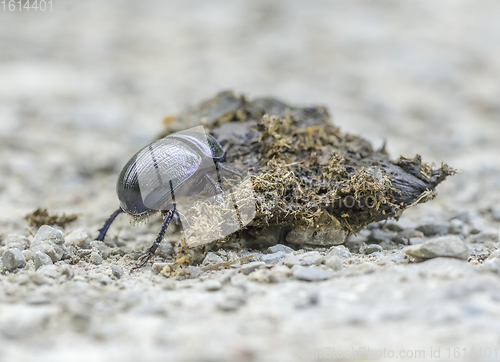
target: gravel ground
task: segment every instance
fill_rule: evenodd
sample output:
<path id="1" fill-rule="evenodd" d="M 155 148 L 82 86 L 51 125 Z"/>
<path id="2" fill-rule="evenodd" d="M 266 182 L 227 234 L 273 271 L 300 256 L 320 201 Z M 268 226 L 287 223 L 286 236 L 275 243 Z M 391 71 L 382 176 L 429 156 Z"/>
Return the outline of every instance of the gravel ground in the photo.
<path id="1" fill-rule="evenodd" d="M 500 356 L 500 191 L 500 104 L 500 47 L 500 3 L 492 1 L 429 1 L 412 2 L 269 1 L 98 2 L 54 3 L 52 12 L 0 11 L 0 255 L 0 360 L 37 361 L 87 360 L 158 361 L 284 361 L 319 357 L 313 353 L 349 352 L 368 360 L 394 356 L 406 360 L 440 358 L 450 360 L 497 360 Z M 118 204 L 114 190 L 117 174 L 128 159 L 162 129 L 161 119 L 226 88 L 255 96 L 274 96 L 295 104 L 325 104 L 343 131 L 361 135 L 378 147 L 386 140 L 391 156 L 422 154 L 424 161 L 445 162 L 461 171 L 438 188 L 439 198 L 407 211 L 399 222 L 372 224 L 343 246 L 313 250 L 291 250 L 281 245 L 226 269 L 210 270 L 210 264 L 234 259 L 235 255 L 224 251 L 208 255 L 204 263 L 177 280 L 157 273 L 172 259 L 173 248 L 165 241 L 153 264 L 129 275 L 135 257 L 154 240 L 161 220 L 152 220 L 147 225 L 131 226 L 124 215 L 113 225 L 106 244 L 93 242 L 99 228 Z M 78 213 L 80 218 L 60 231 L 46 227 L 30 229 L 23 216 L 43 206 L 55 213 Z"/>

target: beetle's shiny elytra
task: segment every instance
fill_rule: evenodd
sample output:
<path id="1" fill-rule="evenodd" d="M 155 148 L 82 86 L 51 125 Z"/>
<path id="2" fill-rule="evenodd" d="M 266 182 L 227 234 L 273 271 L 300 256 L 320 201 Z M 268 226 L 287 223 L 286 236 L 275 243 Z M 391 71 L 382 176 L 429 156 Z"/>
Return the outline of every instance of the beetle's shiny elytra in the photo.
<path id="1" fill-rule="evenodd" d="M 154 210 L 169 210 L 173 207 L 172 196 L 188 196 L 199 192 L 211 181 L 205 177 L 207 172 L 214 168 L 214 162 L 223 162 L 225 151 L 216 139 L 211 135 L 195 131 L 189 130 L 173 134 L 149 144 L 132 157 L 122 170 L 117 183 L 117 191 L 121 209 L 132 216 L 140 216 Z M 172 184 L 174 195 L 170 192 L 170 180 Z"/>
<path id="2" fill-rule="evenodd" d="M 224 162 L 225 150 L 214 137 L 203 132 L 203 127 L 197 127 L 193 129 L 179 132 L 153 142 L 142 149 L 127 162 L 119 176 L 117 183 L 117 193 L 120 203 L 120 208 L 114 212 L 101 229 L 97 240 L 103 240 L 111 224 L 120 213 L 124 212 L 135 217 L 140 217 L 156 210 L 162 211 L 165 218 L 162 228 L 157 238 L 141 262 L 136 268 L 143 266 L 152 256 L 161 242 L 168 226 L 176 211 L 176 201 L 181 197 L 194 195 L 208 188 L 215 194 L 220 188 L 210 171 L 221 162 Z"/>

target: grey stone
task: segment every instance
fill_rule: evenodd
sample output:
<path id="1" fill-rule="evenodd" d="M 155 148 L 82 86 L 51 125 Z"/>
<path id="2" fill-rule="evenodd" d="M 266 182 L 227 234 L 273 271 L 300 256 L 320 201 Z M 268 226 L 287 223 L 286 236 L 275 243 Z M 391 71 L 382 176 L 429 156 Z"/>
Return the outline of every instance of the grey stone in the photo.
<path id="1" fill-rule="evenodd" d="M 222 285 L 220 281 L 216 280 L 209 280 L 204 283 L 205 290 L 210 291 L 217 291 L 221 289 L 222 287 Z"/>
<path id="2" fill-rule="evenodd" d="M 107 246 L 104 242 L 95 240 L 96 241 L 91 241 L 90 245 L 91 245 L 93 251 L 98 253 L 103 259 L 107 259 L 110 256 L 111 252 L 111 248 Z"/>
<path id="3" fill-rule="evenodd" d="M 461 220 L 457 218 L 455 218 L 450 221 L 450 228 L 449 232 L 452 234 L 465 234 L 463 235 L 469 234 L 469 229 L 468 225 Z"/>
<path id="4" fill-rule="evenodd" d="M 381 263 L 386 264 L 393 263 L 400 264 L 406 262 L 408 259 L 406 255 L 402 251 L 398 251 L 393 253 L 388 254 L 381 258 L 378 262 Z"/>
<path id="5" fill-rule="evenodd" d="M 300 265 L 301 258 L 300 260 L 300 255 L 288 254 L 283 260 L 283 264 L 289 267 L 293 267 L 295 265 Z"/>
<path id="6" fill-rule="evenodd" d="M 419 259 L 427 259 L 439 257 L 449 257 L 467 260 L 469 256 L 469 251 L 467 246 L 463 240 L 456 236 L 450 236 L 436 237 L 435 238 L 428 240 L 422 244 L 409 246 L 404 249 L 405 254 L 412 258 Z"/>
<path id="7" fill-rule="evenodd" d="M 9 271 L 13 271 L 18 268 L 23 267 L 25 266 L 26 262 L 25 258 L 21 251 L 19 249 L 15 248 L 10 248 L 12 249 L 7 249 L 3 254 L 1 258 L 2 263 L 4 268 Z"/>
<path id="8" fill-rule="evenodd" d="M 340 271 L 342 268 L 342 263 L 340 259 L 337 255 L 330 255 L 326 257 L 325 256 L 324 264 L 332 269 L 336 271 Z"/>
<path id="9" fill-rule="evenodd" d="M 34 261 L 35 270 L 43 266 L 48 265 L 52 265 L 53 263 L 51 258 L 46 254 L 42 252 L 35 252 L 33 257 Z"/>
<path id="10" fill-rule="evenodd" d="M 369 237 L 368 238 L 368 242 L 373 243 L 389 242 L 393 239 L 396 234 L 396 233 L 390 231 L 386 231 L 379 229 L 373 229 Z"/>
<path id="11" fill-rule="evenodd" d="M 377 244 L 371 244 L 367 245 L 364 251 L 365 251 L 365 254 L 372 254 L 376 252 L 382 252 L 383 250 L 382 246 L 381 246 Z"/>
<path id="12" fill-rule="evenodd" d="M 174 255 L 175 253 L 174 247 L 170 243 L 166 242 L 162 242 L 159 246 L 157 250 L 156 254 L 164 258 L 168 258 L 170 256 Z"/>
<path id="13" fill-rule="evenodd" d="M 275 264 L 287 255 L 286 252 L 282 251 L 280 251 L 270 254 L 263 254 L 261 257 L 261 261 L 266 263 L 267 264 Z"/>
<path id="14" fill-rule="evenodd" d="M 369 224 L 368 224 L 367 228 L 370 230 L 380 229 L 380 224 L 377 222 L 373 222 Z"/>
<path id="15" fill-rule="evenodd" d="M 51 258 L 52 262 L 56 262 L 60 260 L 64 257 L 68 255 L 68 251 L 64 244 L 65 242 L 64 234 L 59 230 L 58 230 L 46 225 L 41 226 L 31 244 L 31 249 L 32 253 L 41 252 L 46 254 Z"/>
<path id="16" fill-rule="evenodd" d="M 449 223 L 445 222 L 427 222 L 420 225 L 415 229 L 419 231 L 420 231 L 426 236 L 428 236 L 445 235 L 449 233 L 450 227 Z"/>
<path id="17" fill-rule="evenodd" d="M 297 265 L 307 266 L 312 265 L 317 265 L 321 264 L 323 260 L 323 256 L 317 251 L 312 251 L 307 253 L 299 254 L 295 255 L 289 254 L 283 259 L 283 264 L 290 267 Z"/>
<path id="18" fill-rule="evenodd" d="M 395 221 L 388 221 L 384 223 L 383 224 L 383 229 L 386 229 L 395 232 L 402 232 L 405 228 L 397 222 Z"/>
<path id="19" fill-rule="evenodd" d="M 338 257 L 341 260 L 347 260 L 352 258 L 352 255 L 348 248 L 347 249 L 344 245 L 340 245 L 338 246 L 334 246 L 329 249 L 326 253 L 326 256 L 330 256 L 334 255 Z"/>
<path id="20" fill-rule="evenodd" d="M 202 270 L 200 267 L 194 266 L 189 266 L 185 268 L 185 272 L 188 277 L 191 278 L 196 278 L 202 274 Z"/>
<path id="21" fill-rule="evenodd" d="M 308 267 L 300 266 L 296 266 L 293 271 L 293 276 L 299 280 L 310 281 L 320 281 L 328 279 L 332 277 L 332 273 L 328 270 L 325 270 L 318 267 L 312 266 Z"/>
<path id="22" fill-rule="evenodd" d="M 81 251 L 77 249 L 79 248 L 71 245 L 67 247 L 68 255 L 69 257 L 76 256 L 74 257 L 81 255 Z"/>
<path id="23" fill-rule="evenodd" d="M 317 251 L 312 251 L 304 254 L 300 257 L 301 261 L 300 260 L 300 265 L 305 266 L 316 265 L 320 265 L 323 261 L 324 259 L 322 255 Z"/>
<path id="24" fill-rule="evenodd" d="M 25 250 L 25 249 L 29 248 L 30 243 L 28 238 L 22 235 L 14 234 L 9 234 L 4 241 L 7 250 L 8 249 L 13 248 L 18 249 L 21 251 Z"/>
<path id="25" fill-rule="evenodd" d="M 88 233 L 84 230 L 78 229 L 79 230 L 74 230 L 69 233 L 65 238 L 65 245 L 68 246 L 74 246 L 81 247 L 83 244 L 89 237 Z"/>
<path id="26" fill-rule="evenodd" d="M 61 275 L 60 270 L 57 266 L 52 264 L 47 264 L 49 265 L 44 265 L 39 268 L 38 271 L 41 274 L 46 277 L 53 278 L 51 279 L 56 279 Z"/>
<path id="27" fill-rule="evenodd" d="M 414 229 L 407 229 L 397 234 L 392 240 L 398 244 L 408 245 L 409 244 L 409 240 L 413 238 L 421 238 L 425 235 L 422 232 Z"/>
<path id="28" fill-rule="evenodd" d="M 470 234 L 478 234 L 486 230 L 485 220 L 479 217 L 475 217 L 469 221 L 470 230 Z"/>
<path id="29" fill-rule="evenodd" d="M 111 269 L 112 275 L 118 279 L 120 279 L 123 274 L 123 272 L 122 268 L 116 265 L 111 265 Z"/>
<path id="30" fill-rule="evenodd" d="M 494 259 L 489 259 L 485 260 L 481 266 L 481 270 L 485 272 L 489 272 L 500 273 L 500 259 L 498 258 L 492 258 Z"/>
<path id="31" fill-rule="evenodd" d="M 251 273 L 257 269 L 265 265 L 265 263 L 261 261 L 255 261 L 257 262 L 252 262 L 241 266 L 240 270 L 243 274 L 247 275 Z"/>
<path id="32" fill-rule="evenodd" d="M 439 257 L 423 261 L 420 263 L 409 265 L 410 269 L 412 267 L 419 271 L 420 277 L 424 276 L 429 277 L 444 279 L 446 280 L 462 278 L 468 275 L 470 276 L 478 273 L 479 269 L 465 261 L 454 258 L 443 257 Z M 459 289 L 455 286 L 449 289 L 451 293 L 456 293 Z"/>
<path id="33" fill-rule="evenodd" d="M 205 265 L 207 265 L 220 264 L 224 262 L 224 259 L 223 259 L 218 255 L 212 252 L 208 252 L 204 259 L 202 264 Z"/>
<path id="34" fill-rule="evenodd" d="M 468 240 L 469 242 L 476 243 L 484 243 L 489 241 L 492 242 L 498 242 L 499 240 L 499 233 L 497 232 L 489 232 L 485 231 L 478 234 L 472 235 Z"/>
<path id="35" fill-rule="evenodd" d="M 425 240 L 424 238 L 416 237 L 412 237 L 414 238 L 410 238 L 408 242 L 409 245 L 413 245 L 422 244 Z"/>
<path id="36" fill-rule="evenodd" d="M 281 244 L 275 244 L 277 245 L 270 246 L 267 250 L 268 253 L 272 253 L 281 252 L 289 253 L 294 251 L 291 247 Z"/>
<path id="37" fill-rule="evenodd" d="M 102 264 L 103 260 L 103 258 L 97 252 L 93 251 L 93 253 L 92 251 L 89 258 L 89 262 L 93 264 L 98 265 Z"/>
<path id="38" fill-rule="evenodd" d="M 324 226 L 318 228 L 314 227 L 309 227 L 297 226 L 288 233 L 285 240 L 290 243 L 299 244 L 320 245 L 325 246 L 338 245 L 343 244 L 347 237 L 347 232 L 342 229 L 337 229 L 332 227 Z"/>
<path id="39" fill-rule="evenodd" d="M 85 250 L 91 249 L 91 240 L 87 239 L 81 246 L 81 249 L 87 249 Z"/>

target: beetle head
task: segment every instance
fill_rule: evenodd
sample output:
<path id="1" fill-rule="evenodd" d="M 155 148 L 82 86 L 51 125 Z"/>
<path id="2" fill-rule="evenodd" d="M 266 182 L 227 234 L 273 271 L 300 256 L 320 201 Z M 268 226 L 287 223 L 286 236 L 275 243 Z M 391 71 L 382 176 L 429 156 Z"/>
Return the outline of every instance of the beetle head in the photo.
<path id="1" fill-rule="evenodd" d="M 134 156 L 124 167 L 117 181 L 117 194 L 120 201 L 120 205 L 123 211 L 133 216 L 138 216 L 146 213 L 152 211 L 145 206 L 141 194 L 137 172 L 136 163 L 136 159 Z"/>

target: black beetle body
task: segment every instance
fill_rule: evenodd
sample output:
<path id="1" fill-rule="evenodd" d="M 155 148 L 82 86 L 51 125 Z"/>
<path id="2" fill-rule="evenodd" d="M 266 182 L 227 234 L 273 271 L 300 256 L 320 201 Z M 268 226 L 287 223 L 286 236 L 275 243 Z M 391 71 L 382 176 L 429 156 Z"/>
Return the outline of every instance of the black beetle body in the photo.
<path id="1" fill-rule="evenodd" d="M 170 210 L 173 206 L 171 202 L 172 196 L 168 181 L 172 181 L 174 194 L 179 195 L 179 190 L 183 188 L 182 194 L 195 194 L 205 187 L 204 182 L 211 182 L 204 178 L 204 171 L 214 167 L 214 162 L 221 162 L 224 157 L 225 151 L 213 136 L 193 131 L 186 131 L 173 134 L 149 144 L 132 157 L 122 170 L 117 183 L 117 194 L 120 201 L 120 206 L 123 211 L 135 217 L 143 215 L 153 210 Z M 159 187 L 152 189 L 148 195 L 141 194 L 140 184 L 153 185 L 159 183 Z M 158 172 L 165 181 L 164 183 L 158 182 Z"/>
<path id="2" fill-rule="evenodd" d="M 213 136 L 197 130 L 188 130 L 169 135 L 146 146 L 133 156 L 124 167 L 118 178 L 116 191 L 120 202 L 120 208 L 114 212 L 101 229 L 97 240 L 103 240 L 111 224 L 120 212 L 124 212 L 136 218 L 142 217 L 159 210 L 166 216 L 160 233 L 143 260 L 135 269 L 144 265 L 152 256 L 161 242 L 168 226 L 176 211 L 176 198 L 195 195 L 208 187 L 214 194 L 221 188 L 210 174 L 215 165 L 217 169 L 220 162 L 224 162 L 225 150 Z"/>

